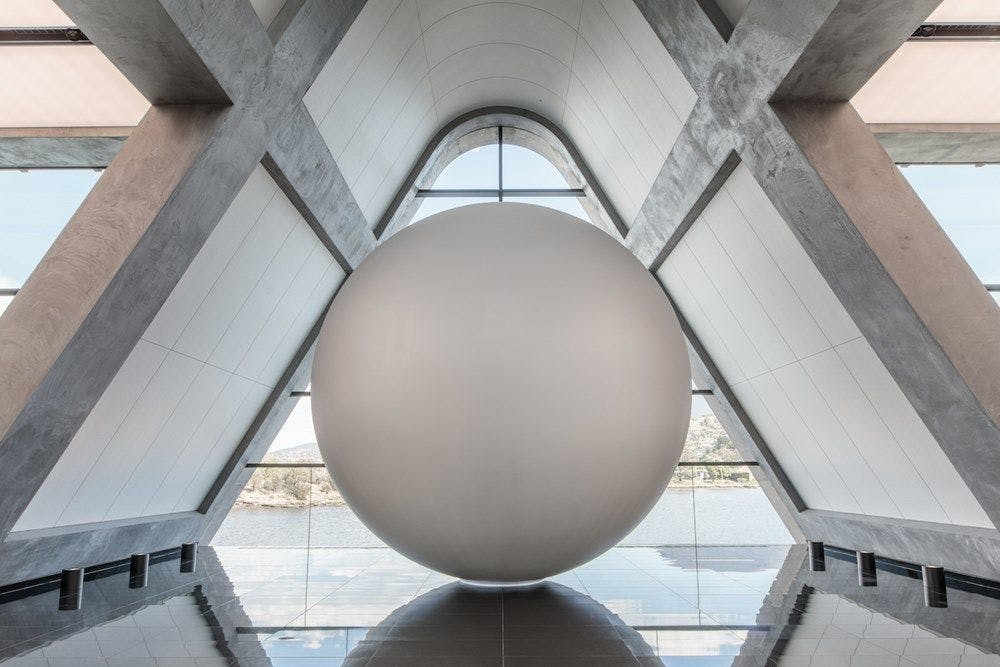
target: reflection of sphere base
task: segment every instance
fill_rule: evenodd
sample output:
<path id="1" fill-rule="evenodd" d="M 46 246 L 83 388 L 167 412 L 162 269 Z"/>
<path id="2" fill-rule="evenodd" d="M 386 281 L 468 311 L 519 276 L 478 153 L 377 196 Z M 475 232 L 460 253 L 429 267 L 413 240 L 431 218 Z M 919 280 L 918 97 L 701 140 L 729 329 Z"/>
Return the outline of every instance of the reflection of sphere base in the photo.
<path id="1" fill-rule="evenodd" d="M 656 280 L 622 245 L 600 230 L 563 213 L 536 206 L 504 203 L 467 206 L 439 214 L 391 236 L 358 267 L 337 295 L 319 335 L 312 380 L 312 408 L 320 450 L 338 489 L 362 522 L 391 547 L 419 563 L 464 580 L 498 582 L 538 581 L 595 558 L 630 532 L 661 496 L 681 453 L 690 413 L 690 372 L 686 345 L 675 315 Z"/>
<path id="2" fill-rule="evenodd" d="M 532 588 L 544 584 L 547 580 L 541 579 L 519 582 L 497 581 L 478 581 L 474 580 L 460 579 L 459 584 L 475 588 Z"/>

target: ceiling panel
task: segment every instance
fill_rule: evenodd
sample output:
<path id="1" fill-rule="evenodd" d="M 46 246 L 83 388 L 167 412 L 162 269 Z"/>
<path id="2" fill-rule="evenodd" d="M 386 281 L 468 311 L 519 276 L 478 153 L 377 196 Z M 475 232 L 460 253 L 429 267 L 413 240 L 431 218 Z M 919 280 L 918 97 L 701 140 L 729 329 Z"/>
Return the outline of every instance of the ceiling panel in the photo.
<path id="1" fill-rule="evenodd" d="M 67 45 L 3 45 L 0 49 L 0 127 L 135 126 L 149 107 L 148 102 L 103 55 L 95 46 L 82 44 Z"/>
<path id="2" fill-rule="evenodd" d="M 3 0 L 0 4 L 0 27 L 65 27 L 75 25 L 51 0 Z"/>
<path id="3" fill-rule="evenodd" d="M 1000 4 L 994 0 L 944 0 L 930 16 L 927 22 L 969 22 L 973 23 L 986 22 L 1000 22 Z"/>
<path id="4" fill-rule="evenodd" d="M 374 0 L 368 3 L 306 96 L 306 103 L 338 161 L 370 223 L 375 223 L 435 130 L 462 113 L 491 105 L 516 106 L 539 113 L 566 129 L 627 221 L 634 218 L 697 97 L 633 3 L 592 0 L 533 0 L 522 2 L 481 2 L 473 0 L 401 0 L 395 3 Z M 434 114 L 423 104 L 429 92 Z M 429 72 L 430 90 L 420 80 Z"/>
<path id="5" fill-rule="evenodd" d="M 905 42 L 853 98 L 852 103 L 866 123 L 1000 123 L 1000 78 L 996 74 L 1000 69 L 1000 42 L 994 40 L 972 41 L 940 41 L 927 40 Z"/>

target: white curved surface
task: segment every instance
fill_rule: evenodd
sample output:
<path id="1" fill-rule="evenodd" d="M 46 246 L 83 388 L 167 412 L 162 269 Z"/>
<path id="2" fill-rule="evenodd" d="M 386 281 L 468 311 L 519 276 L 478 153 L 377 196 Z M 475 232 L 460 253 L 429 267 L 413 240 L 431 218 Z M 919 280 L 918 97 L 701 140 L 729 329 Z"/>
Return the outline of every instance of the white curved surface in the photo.
<path id="1" fill-rule="evenodd" d="M 601 231 L 560 212 L 525 204 L 491 204 L 462 207 L 433 216 L 394 235 L 363 262 L 338 294 L 320 334 L 312 378 L 313 415 L 321 452 L 338 488 L 362 521 L 388 544 L 419 563 L 468 580 L 506 582 L 537 580 L 571 568 L 612 547 L 639 522 L 661 495 L 681 454 L 690 413 L 690 372 L 686 346 L 675 315 L 654 279 L 624 248 Z"/>
<path id="2" fill-rule="evenodd" d="M 304 99 L 366 216 L 374 225 L 418 156 L 440 127 L 463 113 L 491 105 L 522 107 L 540 114 L 565 128 L 623 217 L 630 223 L 637 213 L 696 100 L 694 92 L 632 0 L 530 0 L 487 2 L 480 0 L 369 0 Z"/>

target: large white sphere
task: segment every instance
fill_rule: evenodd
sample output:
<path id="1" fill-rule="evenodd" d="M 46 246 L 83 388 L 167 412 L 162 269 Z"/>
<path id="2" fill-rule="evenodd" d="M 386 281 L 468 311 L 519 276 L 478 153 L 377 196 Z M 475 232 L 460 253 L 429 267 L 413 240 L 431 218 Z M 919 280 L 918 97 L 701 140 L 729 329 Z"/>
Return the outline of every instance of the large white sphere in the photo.
<path id="1" fill-rule="evenodd" d="M 682 450 L 690 413 L 690 372 L 685 343 L 674 312 L 653 277 L 629 252 L 599 229 L 556 211 L 526 204 L 494 203 L 463 207 L 441 213 L 397 233 L 371 254 L 345 282 L 324 322 L 313 367 L 312 408 L 320 450 L 336 485 L 363 523 L 390 546 L 423 565 L 468 580 L 507 582 L 538 580 L 584 563 L 617 543 L 643 518 L 663 492 Z"/>

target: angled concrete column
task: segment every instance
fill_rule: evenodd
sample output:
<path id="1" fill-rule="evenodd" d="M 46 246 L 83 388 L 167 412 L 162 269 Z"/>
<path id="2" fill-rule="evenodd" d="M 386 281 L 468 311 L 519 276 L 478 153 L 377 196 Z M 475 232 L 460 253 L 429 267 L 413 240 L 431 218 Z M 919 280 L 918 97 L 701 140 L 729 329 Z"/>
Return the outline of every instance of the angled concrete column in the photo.
<path id="1" fill-rule="evenodd" d="M 862 0 L 823 0 L 805 3 L 792 0 L 754 0 L 726 42 L 693 0 L 671 3 L 635 1 L 699 95 L 699 102 L 658 179 L 629 238 L 629 245 L 647 265 L 657 266 L 699 202 L 711 198 L 719 184 L 722 147 L 731 145 L 779 212 L 992 521 L 1000 525 L 1000 481 L 994 473 L 1000 463 L 1000 374 L 1000 312 L 847 101 L 936 6 L 936 0 L 869 2 Z M 821 519 L 809 521 L 815 531 Z"/>
<path id="2" fill-rule="evenodd" d="M 0 485 L 5 491 L 0 510 L 0 536 L 7 534 L 106 387 L 256 163 L 251 140 L 263 151 L 262 135 L 237 146 L 226 139 L 237 123 L 230 107 L 181 106 L 152 108 L 0 319 L 0 392 L 5 398 L 0 407 Z"/>
<path id="3" fill-rule="evenodd" d="M 374 248 L 375 240 L 367 225 L 363 213 L 355 201 L 347 183 L 308 111 L 300 104 L 269 142 L 267 154 L 263 161 L 264 166 L 345 270 L 350 271 Z"/>
<path id="4" fill-rule="evenodd" d="M 626 239 L 626 246 L 642 261 L 654 271 L 708 204 L 739 162 L 735 152 L 735 139 L 729 131 L 719 131 L 715 123 L 704 123 L 712 117 L 699 101 L 674 144 L 644 203 Z"/>
<path id="5" fill-rule="evenodd" d="M 231 101 L 206 64 L 202 55 L 198 53 L 169 14 L 164 4 L 156 0 L 131 0 L 126 6 L 115 0 L 54 0 L 58 5 L 107 57 L 152 104 L 224 104 Z"/>
<path id="6" fill-rule="evenodd" d="M 154 104 L 0 320 L 0 390 L 6 398 L 0 407 L 0 485 L 5 491 L 0 510 L 0 537 L 5 537 L 238 192 L 275 137 L 302 104 L 302 96 L 359 11 L 362 1 L 306 1 L 274 47 L 246 2 L 190 3 L 173 0 L 129 2 L 65 0 L 59 4 Z M 333 199 L 333 211 L 312 212 L 320 228 L 339 231 L 330 245 L 345 244 L 339 256 L 349 269 L 375 244 L 361 216 L 343 213 L 358 209 L 331 159 L 315 170 L 286 166 L 283 187 L 304 203 Z M 316 141 L 311 134 L 302 142 L 286 133 L 281 145 L 296 146 Z M 189 104 L 162 107 L 163 101 Z M 190 105 L 204 100 L 219 104 Z"/>
<path id="7" fill-rule="evenodd" d="M 1000 468 L 997 421 L 1000 416 L 1000 310 L 975 274 L 848 103 L 784 104 L 777 105 L 779 115 L 810 166 L 822 183 L 810 179 L 803 192 L 815 188 L 813 202 L 827 192 L 836 200 L 837 210 L 817 205 L 808 217 L 799 212 L 801 233 L 811 238 L 835 227 L 831 218 L 838 214 L 848 217 L 853 227 L 846 227 L 840 244 L 828 237 L 814 259 L 818 266 L 825 263 L 830 282 L 866 334 L 957 469 L 995 522 L 1000 511 L 1000 480 L 994 472 Z M 857 245 L 870 247 L 870 254 L 861 251 L 837 252 Z"/>

